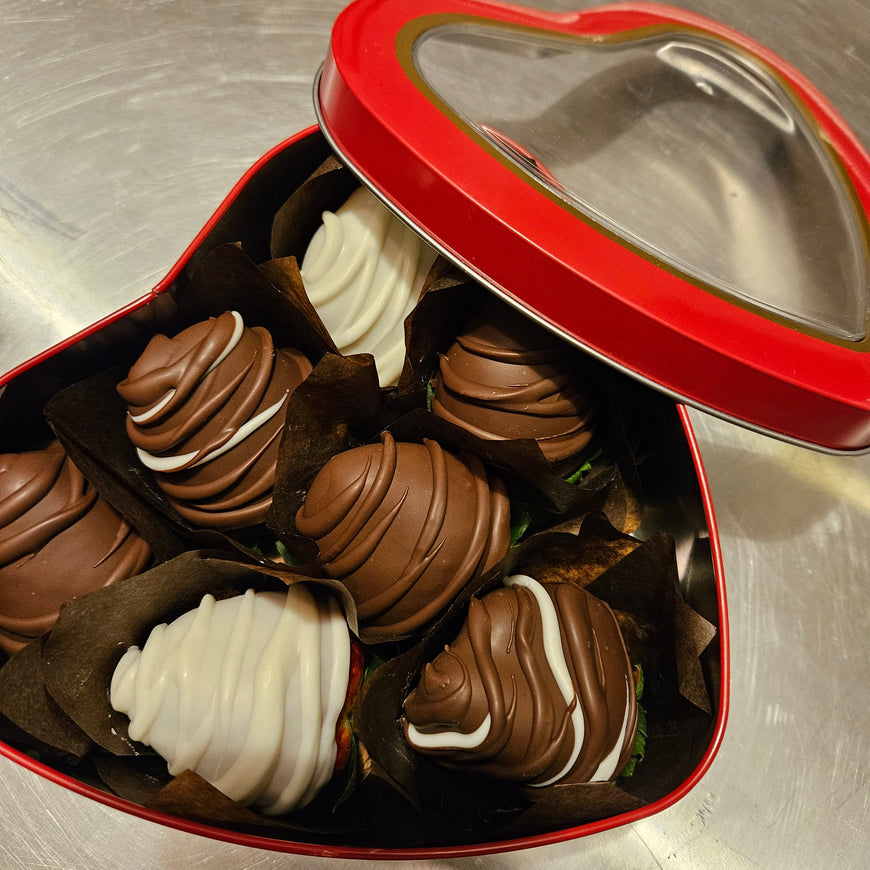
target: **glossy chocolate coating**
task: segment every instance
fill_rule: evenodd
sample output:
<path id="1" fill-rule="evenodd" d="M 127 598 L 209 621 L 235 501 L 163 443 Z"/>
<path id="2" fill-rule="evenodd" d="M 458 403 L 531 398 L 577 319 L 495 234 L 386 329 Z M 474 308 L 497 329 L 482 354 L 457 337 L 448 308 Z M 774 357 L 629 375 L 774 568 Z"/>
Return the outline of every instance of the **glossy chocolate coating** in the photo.
<path id="1" fill-rule="evenodd" d="M 198 607 L 151 631 L 143 648 L 131 646 L 115 667 L 110 688 L 110 704 L 130 717 L 129 736 L 154 748 L 166 761 L 173 776 L 191 769 L 232 799 L 258 808 L 266 815 L 279 815 L 310 802 L 332 776 L 338 754 L 335 730 L 347 696 L 351 658 L 351 643 L 345 616 L 334 597 L 314 595 L 304 584 L 294 584 L 285 592 L 253 592 L 216 601 L 211 594 L 204 596 Z"/>
<path id="2" fill-rule="evenodd" d="M 318 472 L 296 517 L 297 531 L 318 541 L 321 560 L 328 575 L 343 582 L 355 600 L 361 625 L 368 631 L 368 639 L 409 634 L 426 625 L 448 605 L 464 587 L 501 559 L 509 549 L 510 524 L 508 496 L 500 478 L 488 474 L 479 460 L 471 456 L 456 457 L 429 439 L 422 444 L 396 442 L 388 432 L 383 432 L 380 443 L 356 448 L 336 455 Z"/>
<path id="3" fill-rule="evenodd" d="M 62 603 L 140 572 L 152 561 L 148 545 L 112 507 L 87 482 L 68 457 L 60 444 L 56 441 L 44 450 L 0 455 L 0 648 L 11 654 L 53 626 Z"/>
<path id="4" fill-rule="evenodd" d="M 263 521 L 271 503 L 278 449 L 285 418 L 286 399 L 311 372 L 311 364 L 301 352 L 293 349 L 275 349 L 269 332 L 261 327 L 244 327 L 235 311 L 193 325 L 172 339 L 155 335 L 117 390 L 128 404 L 127 431 L 143 463 L 154 470 L 157 482 L 177 511 L 188 520 L 202 526 L 221 529 L 245 528 Z"/>
<path id="5" fill-rule="evenodd" d="M 432 408 L 433 412 L 483 438 L 493 440 L 530 438 L 536 440 L 548 462 L 561 463 L 578 454 L 592 438 L 594 411 L 579 382 L 578 352 L 524 315 L 504 304 L 493 304 L 484 308 L 440 359 Z"/>
<path id="6" fill-rule="evenodd" d="M 322 224 L 311 239 L 300 267 L 307 294 L 340 351 L 346 355 L 369 353 L 374 357 L 381 387 L 396 384 L 401 373 L 405 356 L 404 322 L 418 301 L 427 275 L 435 260 L 435 251 L 423 242 L 417 233 L 389 211 L 366 187 L 359 187 L 335 213 L 324 212 Z"/>
<path id="7" fill-rule="evenodd" d="M 539 584 L 528 577 L 509 578 L 505 586 L 471 602 L 467 619 L 456 640 L 425 667 L 418 685 L 406 699 L 403 723 L 407 741 L 418 750 L 497 778 L 544 786 L 559 781 L 583 782 L 609 780 L 623 768 L 632 751 L 637 718 L 635 687 L 630 663 L 615 617 L 608 606 L 572 583 Z"/>

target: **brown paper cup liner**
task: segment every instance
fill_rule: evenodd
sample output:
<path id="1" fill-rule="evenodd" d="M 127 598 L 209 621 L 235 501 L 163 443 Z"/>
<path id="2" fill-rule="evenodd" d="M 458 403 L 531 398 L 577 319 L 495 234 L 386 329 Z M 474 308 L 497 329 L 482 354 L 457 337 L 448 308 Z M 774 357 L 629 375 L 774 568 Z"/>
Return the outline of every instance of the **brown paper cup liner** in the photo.
<path id="1" fill-rule="evenodd" d="M 664 533 L 641 543 L 616 531 L 601 513 L 584 517 L 576 534 L 557 532 L 537 534 L 518 548 L 474 591 L 478 596 L 499 585 L 505 575 L 520 572 L 553 582 L 577 582 L 617 611 L 632 662 L 643 667 L 645 687 L 642 702 L 647 711 L 648 734 L 645 757 L 632 777 L 602 784 L 566 784 L 536 789 L 485 779 L 469 769 L 449 768 L 413 751 L 404 740 L 400 720 L 403 702 L 418 680 L 421 667 L 454 638 L 465 616 L 467 601 L 459 601 L 421 643 L 380 667 L 364 686 L 353 712 L 354 729 L 384 777 L 418 809 L 434 842 L 473 842 L 557 830 L 636 809 L 677 788 L 697 762 L 697 747 L 713 723 L 698 656 L 715 634 L 715 629 L 680 599 L 673 542 Z"/>
<path id="2" fill-rule="evenodd" d="M 116 389 L 141 349 L 137 347 L 135 355 L 122 353 L 117 365 L 58 392 L 44 409 L 47 419 L 74 461 L 102 494 L 141 531 L 161 559 L 169 558 L 193 546 L 235 550 L 250 557 L 254 552 L 269 553 L 271 537 L 263 527 L 226 533 L 196 526 L 179 515 L 163 494 L 152 473 L 140 463 L 125 430 L 126 408 Z M 364 373 L 354 386 L 368 414 L 377 414 L 381 396 L 370 358 L 333 358 L 331 340 L 325 335 L 305 296 L 294 260 L 272 261 L 259 268 L 235 245 L 222 245 L 204 257 L 190 284 L 176 293 L 172 301 L 173 310 L 164 322 L 163 331 L 171 335 L 192 324 L 232 308 L 240 311 L 247 325 L 268 327 L 277 346 L 291 346 L 303 350 L 314 364 L 317 384 L 329 383 L 333 378 L 344 384 L 342 365 L 373 372 L 367 381 Z M 320 428 L 320 422 L 309 419 L 323 412 L 323 404 L 295 402 L 282 437 L 286 440 Z M 331 412 L 335 420 L 327 425 L 339 425 L 341 415 L 337 409 Z M 159 303 L 165 310 L 169 303 L 160 298 Z"/>

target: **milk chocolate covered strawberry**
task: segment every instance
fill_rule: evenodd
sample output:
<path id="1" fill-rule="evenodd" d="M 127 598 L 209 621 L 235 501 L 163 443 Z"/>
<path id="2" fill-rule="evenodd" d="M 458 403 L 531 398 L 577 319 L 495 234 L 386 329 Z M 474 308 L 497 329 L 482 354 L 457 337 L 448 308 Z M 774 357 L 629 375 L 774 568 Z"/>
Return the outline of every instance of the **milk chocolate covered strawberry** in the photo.
<path id="1" fill-rule="evenodd" d="M 132 576 L 147 567 L 153 557 L 146 542 L 85 479 L 56 440 L 45 449 L 0 455 L 0 649 L 11 654 L 52 627 L 62 604 L 88 592 Z"/>
<path id="2" fill-rule="evenodd" d="M 473 456 L 452 454 L 430 439 L 421 444 L 397 442 L 385 431 L 380 442 L 342 452 L 328 461 L 315 478 L 295 519 L 299 532 L 318 541 L 320 558 L 328 576 L 343 581 L 357 605 L 359 619 L 368 639 L 404 635 L 420 629 L 447 607 L 463 588 L 503 558 L 509 547 L 509 502 L 503 482 Z"/>
<path id="3" fill-rule="evenodd" d="M 433 412 L 484 439 L 535 439 L 546 459 L 568 471 L 574 471 L 572 460 L 589 444 L 594 428 L 594 409 L 584 385 L 578 354 L 566 343 L 509 306 L 494 302 L 483 308 L 440 359 L 432 405 Z"/>
<path id="4" fill-rule="evenodd" d="M 503 587 L 471 601 L 466 622 L 456 639 L 425 667 L 418 684 L 405 701 L 403 725 L 408 743 L 418 751 L 493 777 L 541 787 L 558 782 L 606 782 L 620 772 L 631 755 L 637 721 L 636 691 L 631 666 L 617 622 L 609 607 L 573 583 L 541 583 L 523 574 L 507 578 Z"/>
<path id="5" fill-rule="evenodd" d="M 284 424 L 286 399 L 311 372 L 311 363 L 300 351 L 289 348 L 275 349 L 269 332 L 261 327 L 246 327 L 239 313 L 230 311 L 191 326 L 173 338 L 155 335 L 117 390 L 128 404 L 127 431 L 141 462 L 155 473 L 156 480 L 175 509 L 189 521 L 209 528 L 238 529 L 262 522 L 270 506 L 279 443 Z"/>

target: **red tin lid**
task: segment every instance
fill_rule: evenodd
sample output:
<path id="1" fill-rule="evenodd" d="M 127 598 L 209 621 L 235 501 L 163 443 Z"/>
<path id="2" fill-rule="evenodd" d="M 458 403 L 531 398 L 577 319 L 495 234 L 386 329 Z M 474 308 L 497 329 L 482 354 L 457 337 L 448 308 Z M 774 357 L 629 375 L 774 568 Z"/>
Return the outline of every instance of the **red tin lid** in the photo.
<path id="1" fill-rule="evenodd" d="M 569 14 L 463 0 L 357 0 L 339 16 L 315 94 L 321 125 L 332 146 L 378 195 L 444 253 L 505 298 L 590 351 L 688 404 L 789 440 L 832 451 L 870 450 L 870 157 L 832 108 L 805 78 L 772 52 L 729 28 L 686 11 L 646 4 L 616 5 Z"/>

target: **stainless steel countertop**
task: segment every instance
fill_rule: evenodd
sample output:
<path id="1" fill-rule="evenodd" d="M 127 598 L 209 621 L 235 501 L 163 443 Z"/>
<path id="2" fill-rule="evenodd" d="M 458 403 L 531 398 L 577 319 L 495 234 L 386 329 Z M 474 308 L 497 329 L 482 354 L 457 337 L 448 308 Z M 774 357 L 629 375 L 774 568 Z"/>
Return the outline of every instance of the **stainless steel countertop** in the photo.
<path id="1" fill-rule="evenodd" d="M 142 295 L 161 278 L 246 168 L 277 141 L 313 122 L 310 87 L 342 0 L 227 0 L 223 2 L 154 0 L 5 0 L 0 7 L 0 372 Z M 731 714 L 721 751 L 699 786 L 675 806 L 647 820 L 582 840 L 489 858 L 418 862 L 420 867 L 663 868 L 862 868 L 869 865 L 870 651 L 870 457 L 829 457 L 777 442 L 693 411 L 719 525 L 730 613 L 732 661 Z M 175 868 L 367 867 L 375 863 L 288 856 L 228 845 L 147 823 L 72 794 L 0 757 L 0 867 L 76 870 Z M 810 76 L 870 148 L 870 4 L 863 0 L 687 0 L 674 4 L 707 14 L 765 43 Z M 528 4 L 565 9 L 596 5 L 581 1 Z"/>

